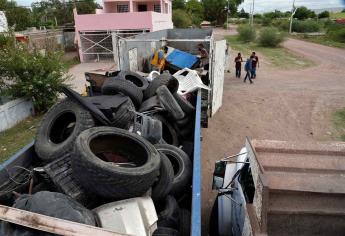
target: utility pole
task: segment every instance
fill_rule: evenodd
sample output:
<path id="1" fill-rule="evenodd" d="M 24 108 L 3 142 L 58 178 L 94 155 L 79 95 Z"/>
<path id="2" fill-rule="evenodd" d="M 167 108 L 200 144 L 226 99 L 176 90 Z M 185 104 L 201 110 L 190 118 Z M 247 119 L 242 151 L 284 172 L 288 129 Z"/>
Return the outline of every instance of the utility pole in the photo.
<path id="1" fill-rule="evenodd" d="M 253 27 L 254 19 L 253 21 L 254 17 L 254 10 L 255 2 L 254 4 L 255 0 L 253 0 L 252 5 L 251 12 L 252 10 L 251 15 L 251 24 Z"/>
<path id="2" fill-rule="evenodd" d="M 293 2 L 291 14 L 290 21 L 289 34 L 293 33 L 292 32 L 292 29 L 293 17 L 295 14 L 297 10 L 297 8 L 295 6 L 295 0 L 293 0 Z"/>
<path id="3" fill-rule="evenodd" d="M 229 21 L 230 7 L 230 0 L 228 0 L 227 13 L 227 31 L 229 28 Z"/>

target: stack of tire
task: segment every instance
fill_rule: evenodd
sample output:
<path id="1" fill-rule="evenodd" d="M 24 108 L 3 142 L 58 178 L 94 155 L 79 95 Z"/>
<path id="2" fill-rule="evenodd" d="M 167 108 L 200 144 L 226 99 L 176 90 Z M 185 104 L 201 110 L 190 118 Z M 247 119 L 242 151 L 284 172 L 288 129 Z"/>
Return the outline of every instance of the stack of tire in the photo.
<path id="1" fill-rule="evenodd" d="M 192 138 L 194 113 L 195 109 L 187 100 L 177 94 L 178 81 L 169 74 L 162 74 L 149 84 L 147 80 L 136 73 L 123 71 L 119 73 L 114 77 L 107 78 L 102 87 L 102 95 L 109 95 L 123 94 L 129 97 L 133 104 L 133 108 L 140 112 L 150 112 L 154 111 L 152 117 L 159 120 L 163 123 L 163 143 L 154 145 L 139 135 L 122 128 L 99 126 L 90 112 L 71 99 L 67 98 L 58 103 L 49 110 L 42 121 L 37 133 L 35 145 L 35 150 L 38 156 L 46 164 L 64 156 L 71 158 L 71 166 L 75 180 L 79 184 L 90 194 L 102 199 L 102 203 L 142 196 L 146 194 L 150 194 L 155 204 L 159 218 L 156 235 L 189 235 L 190 225 L 190 212 L 180 207 L 177 202 L 181 203 L 191 189 L 192 169 L 191 158 L 177 146 L 184 140 Z"/>

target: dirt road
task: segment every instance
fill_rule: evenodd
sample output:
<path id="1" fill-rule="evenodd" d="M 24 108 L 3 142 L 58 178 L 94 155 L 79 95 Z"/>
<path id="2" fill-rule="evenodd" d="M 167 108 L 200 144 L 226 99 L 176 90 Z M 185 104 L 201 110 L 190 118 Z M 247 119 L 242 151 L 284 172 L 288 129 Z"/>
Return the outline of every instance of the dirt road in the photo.
<path id="1" fill-rule="evenodd" d="M 339 134 L 333 127 L 331 122 L 332 114 L 335 110 L 345 107 L 345 50 L 328 47 L 293 39 L 289 39 L 284 43 L 284 47 L 298 54 L 315 62 L 315 66 L 304 69 L 290 71 L 276 69 L 259 54 L 261 61 L 258 76 L 253 85 L 243 83 L 243 79 L 236 79 L 233 73 L 225 75 L 223 106 L 209 122 L 209 128 L 202 131 L 203 138 L 202 147 L 202 216 L 203 236 L 208 234 L 209 215 L 215 196 L 215 192 L 211 190 L 212 176 L 215 161 L 229 155 L 238 153 L 244 143 L 246 136 L 257 139 L 296 140 L 300 141 L 319 140 L 336 140 Z"/>

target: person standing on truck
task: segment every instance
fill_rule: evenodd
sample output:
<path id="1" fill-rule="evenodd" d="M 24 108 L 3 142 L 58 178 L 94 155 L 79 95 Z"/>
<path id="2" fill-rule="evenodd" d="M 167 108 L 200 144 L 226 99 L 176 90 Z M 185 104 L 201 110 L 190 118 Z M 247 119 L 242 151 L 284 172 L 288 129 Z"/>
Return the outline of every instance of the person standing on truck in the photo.
<path id="1" fill-rule="evenodd" d="M 210 69 L 208 68 L 209 64 L 209 56 L 208 51 L 207 51 L 202 43 L 199 43 L 198 46 L 199 56 L 198 56 L 200 59 L 200 67 L 204 67 L 205 71 L 206 70 Z"/>
<path id="2" fill-rule="evenodd" d="M 252 52 L 252 54 L 250 58 L 251 58 L 252 62 L 251 78 L 254 79 L 256 78 L 256 70 L 257 66 L 259 69 L 259 59 L 255 52 Z"/>
<path id="3" fill-rule="evenodd" d="M 246 83 L 247 77 L 252 85 L 253 82 L 251 78 L 252 64 L 252 59 L 250 58 L 248 58 L 245 64 L 245 67 L 246 75 L 244 79 L 244 83 Z"/>
<path id="4" fill-rule="evenodd" d="M 157 72 L 161 72 L 164 69 L 166 61 L 166 55 L 168 52 L 168 48 L 167 46 L 163 46 L 159 51 L 155 52 L 155 53 L 151 62 L 151 64 L 153 67 L 153 69 L 159 71 Z"/>
<path id="5" fill-rule="evenodd" d="M 241 76 L 241 67 L 243 60 L 241 54 L 242 53 L 238 53 L 238 56 L 235 58 L 234 63 L 235 61 L 236 76 L 238 78 L 242 77 Z"/>

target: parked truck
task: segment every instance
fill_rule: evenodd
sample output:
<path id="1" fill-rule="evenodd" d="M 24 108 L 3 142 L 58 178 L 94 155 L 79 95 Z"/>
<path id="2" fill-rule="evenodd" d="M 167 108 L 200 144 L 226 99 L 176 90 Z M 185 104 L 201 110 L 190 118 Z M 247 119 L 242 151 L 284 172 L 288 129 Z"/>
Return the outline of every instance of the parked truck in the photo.
<path id="1" fill-rule="evenodd" d="M 213 189 L 217 189 L 219 193 L 213 208 L 210 224 L 210 235 L 344 235 L 345 229 L 345 202 L 344 193 L 345 142 L 292 142 L 268 140 L 253 140 L 247 139 L 244 146 L 238 154 L 221 160 L 215 164 Z"/>
<path id="2" fill-rule="evenodd" d="M 37 147 L 37 140 L 29 144 L 0 166 L 1 193 L 0 220 L 43 231 L 64 235 L 151 235 L 155 232 L 160 234 L 176 235 L 177 231 L 169 228 L 180 227 L 179 232 L 184 235 L 201 235 L 201 162 L 200 157 L 201 127 L 207 127 L 207 118 L 215 113 L 222 106 L 222 97 L 224 76 L 225 40 L 215 42 L 212 29 L 173 29 L 144 34 L 114 42 L 119 49 L 115 59 L 119 66 L 119 71 L 107 73 L 98 77 L 98 82 L 92 79 L 94 73 L 86 73 L 87 80 L 91 81 L 87 99 L 67 88 L 63 91 L 70 101 L 71 108 L 53 108 L 59 115 L 48 113 L 43 121 L 46 125 L 46 135 L 37 135 L 41 139 L 48 139 L 44 146 Z M 160 107 L 153 112 L 145 110 L 141 114 L 142 97 L 149 85 L 143 78 L 132 71 L 143 71 L 143 61 L 151 57 L 154 52 L 163 46 L 169 47 L 192 54 L 198 54 L 197 47 L 201 42 L 209 53 L 209 65 L 205 74 L 209 80 L 209 89 L 195 88 L 191 94 L 189 100 L 193 107 L 185 101 L 179 100 L 178 104 L 188 105 L 181 112 L 192 111 L 187 121 L 184 116 L 179 117 L 180 113 L 172 112 L 168 99 L 182 99 L 177 87 L 176 91 L 174 85 L 161 86 L 149 97 L 154 104 L 158 100 L 163 103 L 169 119 L 176 120 L 176 124 L 171 123 L 166 125 L 160 116 L 153 117 L 151 113 L 163 111 Z M 163 211 L 164 218 L 163 227 L 157 227 L 158 208 L 162 207 L 160 202 L 155 200 L 155 207 L 152 200 L 154 193 L 149 191 L 142 197 L 116 202 L 104 201 L 105 205 L 99 206 L 108 191 L 113 197 L 123 199 L 129 192 L 146 190 L 142 187 L 157 182 L 166 171 L 160 169 L 158 177 L 153 166 L 157 166 L 157 151 L 166 155 L 174 168 L 174 178 L 180 178 L 178 168 L 176 173 L 175 167 L 190 163 L 191 172 L 188 181 L 184 183 L 186 191 L 175 193 L 184 209 L 175 213 L 176 201 L 168 198 L 166 207 Z M 47 207 L 52 203 L 39 200 L 51 198 L 44 194 L 40 196 L 29 195 L 39 190 L 43 179 L 49 179 L 60 192 L 65 193 L 85 206 L 97 202 L 97 208 L 93 210 L 98 219 L 91 225 L 87 225 L 88 214 L 78 223 L 28 211 L 10 207 L 14 198 L 20 198 L 19 205 L 25 198 L 30 199 L 30 207 L 36 196 L 36 204 L 40 202 Z M 153 175 L 137 178 L 131 182 L 127 179 L 108 178 L 104 171 L 114 164 L 119 169 L 134 168 L 138 176 L 146 173 L 147 169 L 136 170 L 143 165 L 152 170 Z M 171 132 L 171 125 L 175 131 L 187 123 L 193 122 L 191 128 L 186 135 L 190 138 L 187 143 L 189 150 L 183 148 L 170 137 L 164 137 L 164 132 Z M 67 144 L 64 149 L 60 144 L 73 135 L 80 118 L 88 128 L 79 135 L 73 149 Z M 176 80 L 177 77 L 183 80 L 187 75 L 196 77 L 196 71 L 186 68 L 176 68 L 183 71 L 174 75 L 162 74 L 162 78 Z M 128 161 L 125 157 L 131 158 L 136 152 L 147 156 L 139 161 Z M 121 91 L 116 100 L 117 108 L 113 110 L 112 90 Z M 105 127 L 116 123 L 123 126 L 125 131 Z M 152 132 L 161 125 L 162 141 L 159 135 L 145 136 L 156 132 Z M 125 187 L 126 180 L 130 184 L 141 182 L 134 190 Z M 116 190 L 109 188 L 112 181 L 124 186 Z M 177 147 L 166 150 L 160 145 L 160 141 Z M 111 102 L 102 104 L 97 95 L 102 95 Z M 64 153 L 63 157 L 57 159 L 55 150 L 58 144 L 60 153 Z M 111 120 L 113 113 L 121 113 L 121 119 Z M 182 157 L 183 163 L 171 161 L 174 156 Z M 83 111 L 88 111 L 96 122 L 90 126 L 90 116 Z M 87 193 L 94 188 L 99 190 L 94 192 L 95 199 Z M 122 104 L 131 112 L 134 116 L 127 116 Z M 170 184 L 163 185 L 162 180 L 160 191 L 165 190 Z M 81 187 L 73 178 L 81 179 L 83 183 Z M 136 86 L 135 91 L 141 90 L 139 94 L 130 89 L 134 86 L 129 81 Z M 146 141 L 157 143 L 154 148 Z M 150 165 L 146 166 L 146 158 L 150 159 Z M 121 173 L 130 176 L 130 170 Z M 60 196 L 52 195 L 51 199 L 60 198 Z M 118 152 L 121 147 L 120 142 L 123 146 L 123 152 Z M 179 219 L 184 219 L 181 224 L 177 223 Z M 12 224 L 5 224 L 11 230 Z M 94 125 L 103 127 L 89 128 Z M 48 126 L 46 120 L 51 120 Z M 187 215 L 190 209 L 192 215 Z M 77 160 L 72 155 L 77 155 Z M 41 186 L 44 190 L 47 186 Z"/>

